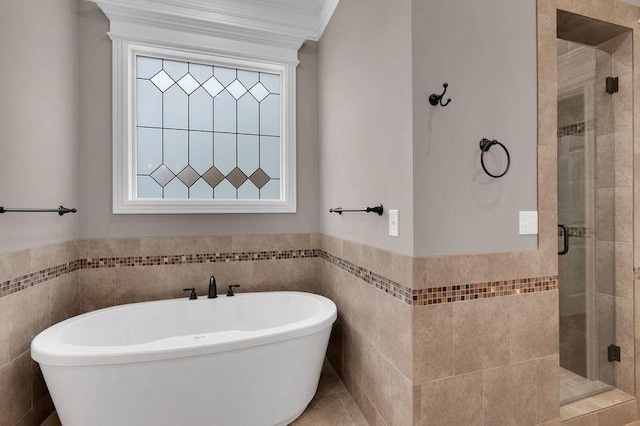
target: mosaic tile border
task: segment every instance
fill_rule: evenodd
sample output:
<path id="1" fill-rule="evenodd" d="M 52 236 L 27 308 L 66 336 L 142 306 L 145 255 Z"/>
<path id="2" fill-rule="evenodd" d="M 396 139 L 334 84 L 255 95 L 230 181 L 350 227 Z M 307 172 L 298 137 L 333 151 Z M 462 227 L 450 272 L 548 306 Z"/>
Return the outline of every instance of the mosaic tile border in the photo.
<path id="1" fill-rule="evenodd" d="M 421 306 L 512 295 L 517 294 L 554 290 L 558 288 L 558 277 L 537 277 L 512 280 L 454 285 L 424 289 L 412 289 L 383 276 L 320 249 L 302 249 L 273 251 L 172 255 L 89 258 L 81 259 L 49 268 L 0 283 L 0 298 L 82 269 L 99 269 L 170 265 L 240 262 L 251 261 L 314 258 L 320 258 L 333 264 L 345 271 L 395 298 L 412 306 Z M 640 278 L 640 267 L 634 270 L 634 277 Z"/>
<path id="2" fill-rule="evenodd" d="M 584 226 L 567 226 L 568 236 L 571 238 L 581 238 L 594 237 L 595 233 L 593 228 Z M 558 232 L 558 236 L 562 236 L 562 233 L 559 227 Z"/>
<path id="3" fill-rule="evenodd" d="M 560 138 L 564 136 L 576 135 L 584 133 L 585 131 L 589 131 L 596 130 L 597 127 L 597 123 L 595 119 L 587 120 L 586 124 L 584 121 L 561 127 L 558 128 L 557 137 Z"/>
<path id="4" fill-rule="evenodd" d="M 530 293 L 554 290 L 558 289 L 558 276 L 550 276 L 548 277 L 538 277 L 480 283 L 465 284 L 414 290 L 413 306 L 421 306 L 437 304 L 450 303 L 467 300 L 472 300 L 506 296 L 519 294 Z"/>
<path id="5" fill-rule="evenodd" d="M 6 281 L 0 283 L 0 298 L 10 295 L 48 281 L 71 273 L 80 269 L 80 260 L 75 260 L 71 262 L 62 264 Z"/>
<path id="6" fill-rule="evenodd" d="M 289 250 L 250 252 L 227 253 L 191 254 L 181 255 L 142 256 L 122 257 L 94 258 L 80 259 L 81 269 L 93 269 L 123 267 L 148 266 L 173 265 L 186 264 L 219 263 L 249 261 L 272 260 L 307 258 L 313 258 L 318 257 L 318 249 L 303 249 L 301 250 Z"/>
<path id="7" fill-rule="evenodd" d="M 381 290 L 397 299 L 409 304 L 413 303 L 413 290 L 394 281 L 352 263 L 346 260 L 326 252 L 318 249 L 319 257 L 335 265 L 349 273 Z"/>

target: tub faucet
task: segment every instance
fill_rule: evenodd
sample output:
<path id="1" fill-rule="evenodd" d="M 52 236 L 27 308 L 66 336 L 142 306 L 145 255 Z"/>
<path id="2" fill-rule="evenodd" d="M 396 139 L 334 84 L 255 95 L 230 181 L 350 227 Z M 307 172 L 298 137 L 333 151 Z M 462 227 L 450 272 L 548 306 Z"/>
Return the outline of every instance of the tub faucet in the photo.
<path id="1" fill-rule="evenodd" d="M 217 289 L 216 280 L 214 276 L 212 275 L 209 280 L 209 287 L 208 298 L 217 298 Z"/>

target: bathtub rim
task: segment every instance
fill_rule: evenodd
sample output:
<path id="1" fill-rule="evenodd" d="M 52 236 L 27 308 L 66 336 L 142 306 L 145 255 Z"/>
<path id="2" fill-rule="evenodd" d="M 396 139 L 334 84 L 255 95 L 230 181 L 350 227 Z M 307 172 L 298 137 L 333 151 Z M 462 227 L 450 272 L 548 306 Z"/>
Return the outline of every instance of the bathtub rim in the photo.
<path id="1" fill-rule="evenodd" d="M 311 293 L 292 291 L 280 291 L 278 292 L 256 292 L 239 294 L 233 297 L 241 297 L 265 295 L 291 295 L 315 299 L 321 308 L 313 315 L 301 321 L 290 323 L 282 326 L 246 332 L 244 337 L 221 341 L 201 339 L 197 344 L 152 350 L 137 350 L 140 345 L 102 346 L 84 346 L 65 343 L 61 343 L 59 336 L 65 329 L 80 321 L 100 314 L 104 312 L 123 309 L 133 309 L 137 306 L 160 303 L 182 302 L 185 298 L 166 299 L 113 306 L 93 311 L 73 317 L 51 326 L 40 333 L 31 341 L 31 358 L 42 365 L 61 367 L 73 367 L 127 364 L 194 357 L 261 346 L 306 336 L 322 331 L 331 326 L 337 318 L 337 308 L 334 302 L 323 296 Z M 214 335 L 219 333 L 204 333 L 204 336 Z M 220 300 L 227 296 L 219 295 Z"/>

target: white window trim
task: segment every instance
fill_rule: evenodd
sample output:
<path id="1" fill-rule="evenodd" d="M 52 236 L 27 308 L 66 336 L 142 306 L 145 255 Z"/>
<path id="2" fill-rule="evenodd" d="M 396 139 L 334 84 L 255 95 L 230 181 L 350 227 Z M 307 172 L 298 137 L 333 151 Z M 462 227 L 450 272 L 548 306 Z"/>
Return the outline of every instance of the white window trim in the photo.
<path id="1" fill-rule="evenodd" d="M 113 214 L 189 214 L 212 213 L 293 213 L 297 212 L 296 137 L 296 80 L 297 50 L 260 46 L 245 42 L 157 29 L 126 23 L 116 23 L 112 21 L 110 35 L 113 45 Z M 135 140 L 136 135 L 135 98 L 135 57 L 139 54 L 154 55 L 178 60 L 251 69 L 281 74 L 281 192 L 281 200 L 212 200 L 136 199 L 136 171 Z"/>

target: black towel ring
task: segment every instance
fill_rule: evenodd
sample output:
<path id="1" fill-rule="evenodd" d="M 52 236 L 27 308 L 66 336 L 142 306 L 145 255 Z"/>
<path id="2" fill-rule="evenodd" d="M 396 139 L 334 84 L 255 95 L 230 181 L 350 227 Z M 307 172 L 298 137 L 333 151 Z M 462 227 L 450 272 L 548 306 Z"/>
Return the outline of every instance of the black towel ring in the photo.
<path id="1" fill-rule="evenodd" d="M 493 178 L 498 178 L 502 177 L 507 174 L 509 170 L 511 161 L 510 155 L 508 149 L 501 143 L 496 140 L 490 140 L 483 138 L 479 144 L 481 151 L 481 163 L 482 167 L 486 174 Z M 501 174 L 495 175 L 489 172 L 486 167 L 484 163 L 484 154 L 494 145 L 499 145 L 505 151 L 507 158 L 507 164 L 505 170 Z"/>

